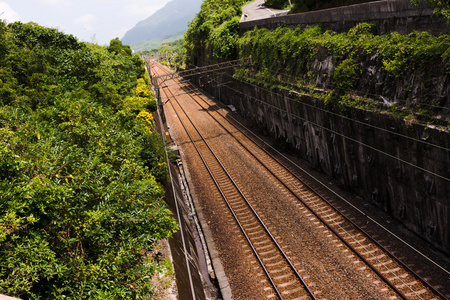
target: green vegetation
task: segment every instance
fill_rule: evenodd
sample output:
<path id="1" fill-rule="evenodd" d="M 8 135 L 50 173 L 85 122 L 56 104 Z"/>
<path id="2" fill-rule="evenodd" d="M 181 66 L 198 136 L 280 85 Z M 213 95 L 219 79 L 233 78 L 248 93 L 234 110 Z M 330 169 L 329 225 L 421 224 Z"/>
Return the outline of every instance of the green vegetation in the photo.
<path id="1" fill-rule="evenodd" d="M 361 78 L 373 78 L 374 71 L 382 77 L 376 79 L 385 81 L 407 80 L 410 76 L 412 69 L 425 79 L 434 76 L 445 76 L 450 68 L 450 39 L 448 35 L 433 36 L 425 32 L 416 32 L 406 35 L 402 35 L 394 32 L 386 35 L 376 35 L 377 30 L 375 26 L 363 23 L 358 25 L 347 33 L 324 32 L 318 27 L 305 30 L 297 29 L 293 30 L 283 27 L 270 31 L 266 29 L 256 29 L 245 34 L 239 41 L 240 57 L 252 57 L 253 63 L 256 67 L 255 72 L 246 73 L 241 70 L 238 75 L 241 78 L 256 78 L 260 81 L 265 81 L 276 85 L 282 82 L 297 85 L 311 86 L 315 84 L 318 70 L 313 64 L 331 57 L 332 68 L 328 71 L 332 77 L 331 85 L 326 87 L 334 90 L 335 94 L 341 95 L 358 90 Z M 425 90 L 433 84 L 430 80 L 423 80 L 421 88 Z M 371 70 L 361 67 L 368 64 L 372 66 Z M 377 93 L 366 88 L 364 93 Z M 349 105 L 348 98 L 344 104 Z"/>
<path id="2" fill-rule="evenodd" d="M 239 37 L 237 22 L 244 1 L 206 0 L 197 16 L 191 23 L 185 38 L 187 62 L 194 65 L 201 65 L 240 58 L 251 57 L 253 65 L 251 71 L 244 68 L 237 71 L 236 75 L 239 79 L 262 84 L 267 87 L 287 87 L 297 90 L 305 89 L 312 91 L 316 83 L 320 81 L 320 88 L 327 88 L 332 94 L 324 97 L 327 103 L 336 103 L 374 108 L 374 97 L 380 102 L 383 109 L 393 103 L 385 102 L 386 96 L 401 102 L 392 109 L 398 111 L 400 115 L 414 113 L 420 118 L 440 113 L 440 107 L 445 102 L 438 82 L 447 76 L 450 69 L 450 39 L 448 35 L 433 36 L 426 32 L 415 32 L 405 35 L 394 32 L 382 36 L 374 24 L 360 23 L 346 33 L 324 31 L 319 27 L 303 30 L 298 28 L 294 30 L 282 26 L 274 31 L 256 28 Z M 310 10 L 347 5 L 369 1 L 364 0 L 346 1 L 323 1 L 293 0 L 296 11 Z M 434 3 L 444 15 L 449 6 L 449 1 L 424 0 Z M 289 2 L 275 0 L 269 4 L 284 6 Z M 423 0 L 413 0 L 416 4 Z M 425 105 L 426 109 L 420 106 Z"/>
<path id="3" fill-rule="evenodd" d="M 349 89 L 353 88 L 355 83 L 359 77 L 362 73 L 361 66 L 357 63 L 355 59 L 349 58 L 341 62 L 336 68 L 334 72 L 333 79 L 337 87 L 344 89 Z"/>
<path id="4" fill-rule="evenodd" d="M 189 26 L 184 38 L 188 64 L 196 65 L 200 57 L 206 58 L 212 62 L 217 61 L 223 61 L 236 59 L 238 54 L 237 48 L 237 44 L 239 37 L 239 22 L 242 12 L 242 7 L 246 1 L 244 0 L 205 0 L 202 4 L 199 12 Z"/>
<path id="5" fill-rule="evenodd" d="M 158 58 L 160 63 L 172 68 L 179 68 L 184 66 L 185 55 L 186 51 L 184 47 L 183 48 L 184 42 L 183 38 L 172 42 L 167 42 L 162 44 L 158 47 L 154 49 L 148 51 L 144 51 L 139 54 L 146 55 Z"/>
<path id="6" fill-rule="evenodd" d="M 166 37 L 162 37 L 156 38 L 141 42 L 136 43 L 131 45 L 131 47 L 136 53 L 140 53 L 150 51 L 158 48 L 163 44 L 167 43 L 168 42 L 174 42 L 183 39 L 184 33 L 178 33 L 180 34 L 176 34 Z"/>
<path id="7" fill-rule="evenodd" d="M 450 0 L 411 0 L 412 3 L 416 5 L 420 5 L 424 3 L 428 3 L 433 5 L 435 8 L 435 14 L 444 16 L 446 19 L 450 20 Z"/>
<path id="8" fill-rule="evenodd" d="M 129 45 L 123 45 L 119 38 L 116 38 L 110 41 L 110 46 L 108 47 L 108 51 L 113 53 L 116 54 L 121 54 L 129 56 L 132 56 L 132 51 Z"/>
<path id="9" fill-rule="evenodd" d="M 271 7 L 278 9 L 289 9 L 289 0 L 266 0 L 265 3 L 266 6 Z M 291 4 L 294 2 L 291 0 Z"/>
<path id="10" fill-rule="evenodd" d="M 149 256 L 157 241 L 170 236 L 177 226 L 163 200 L 164 194 L 159 183 L 167 177 L 163 144 L 153 129 L 154 122 L 150 112 L 157 106 L 148 87 L 148 79 L 141 59 L 117 40 L 112 40 L 109 48 L 78 42 L 73 36 L 33 24 L 12 23 L 7 26 L 0 21 L 0 274 L 0 292 L 25 299 L 150 299 L 153 288 L 149 281 L 156 270 L 161 267 L 161 262 Z"/>

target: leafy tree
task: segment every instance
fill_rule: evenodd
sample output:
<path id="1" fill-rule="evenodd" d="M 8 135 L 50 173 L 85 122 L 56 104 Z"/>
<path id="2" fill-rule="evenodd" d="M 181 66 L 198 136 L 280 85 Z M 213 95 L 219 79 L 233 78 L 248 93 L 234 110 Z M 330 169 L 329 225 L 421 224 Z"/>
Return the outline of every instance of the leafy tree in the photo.
<path id="1" fill-rule="evenodd" d="M 212 32 L 211 37 L 211 42 L 213 57 L 223 60 L 229 60 L 236 59 L 238 54 L 237 47 L 237 42 L 239 38 L 239 17 L 235 17 L 230 20 L 225 22 Z"/>
<path id="2" fill-rule="evenodd" d="M 130 56 L 132 55 L 132 51 L 129 45 L 123 45 L 119 39 L 118 37 L 110 41 L 110 46 L 108 47 L 108 51 L 117 54 L 122 54 Z"/>
<path id="3" fill-rule="evenodd" d="M 237 58 L 236 54 L 237 38 L 239 36 L 238 20 L 242 13 L 242 6 L 247 2 L 244 0 L 206 0 L 202 3 L 200 11 L 189 25 L 189 27 L 184 37 L 185 42 L 184 46 L 186 50 L 188 63 L 192 64 L 196 64 L 200 56 L 204 55 L 213 61 L 228 60 Z"/>
<path id="4" fill-rule="evenodd" d="M 156 270 L 164 266 L 151 253 L 157 241 L 172 235 L 177 226 L 163 200 L 164 194 L 160 182 L 167 179 L 167 170 L 164 160 L 164 147 L 158 135 L 153 129 L 154 122 L 150 112 L 155 102 L 147 86 L 148 82 L 142 61 L 128 53 L 124 45 L 119 52 L 116 40 L 108 48 L 78 42 L 73 36 L 34 24 L 13 23 L 6 26 L 2 23 L 0 27 L 0 49 L 4 49 L 0 58 L 0 164 L 0 274 L 0 292 L 25 299 L 125 299 L 150 298 L 153 290 L 149 280 Z"/>
<path id="5" fill-rule="evenodd" d="M 265 3 L 266 6 L 273 7 L 281 9 L 288 7 L 289 7 L 289 0 L 266 0 Z"/>
<path id="6" fill-rule="evenodd" d="M 436 14 L 444 16 L 446 19 L 450 20 L 450 0 L 411 0 L 411 2 L 415 5 L 420 5 L 424 3 L 428 3 L 432 4 L 435 8 L 435 12 Z"/>

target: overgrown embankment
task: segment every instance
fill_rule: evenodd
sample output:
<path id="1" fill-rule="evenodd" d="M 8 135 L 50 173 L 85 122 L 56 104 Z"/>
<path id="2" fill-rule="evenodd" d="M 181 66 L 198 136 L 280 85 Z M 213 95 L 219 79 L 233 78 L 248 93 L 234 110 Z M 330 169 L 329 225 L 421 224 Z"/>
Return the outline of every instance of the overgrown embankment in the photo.
<path id="1" fill-rule="evenodd" d="M 282 86 L 293 89 L 308 87 L 324 89 L 328 91 L 320 96 L 325 102 L 338 102 L 345 106 L 356 106 L 368 109 L 387 109 L 391 112 L 413 121 L 419 119 L 448 126 L 450 105 L 448 98 L 450 91 L 450 39 L 448 35 L 434 36 L 424 32 L 414 32 L 408 35 L 402 35 L 394 32 L 386 35 L 378 35 L 376 27 L 370 24 L 362 23 L 346 33 L 324 32 L 318 27 L 305 30 L 280 27 L 273 31 L 258 29 L 248 32 L 239 40 L 240 57 L 252 57 L 254 69 L 239 71 L 238 76 L 247 80 L 263 82 L 268 86 Z"/>
<path id="2" fill-rule="evenodd" d="M 206 0 L 185 35 L 185 44 L 188 66 L 192 64 L 198 66 L 245 57 L 252 57 L 253 69 L 239 72 L 239 76 L 250 81 L 264 81 L 265 85 L 278 86 L 288 86 L 292 89 L 317 88 L 329 90 L 323 99 L 351 106 L 365 106 L 370 109 L 389 110 L 398 116 L 404 117 L 411 121 L 437 122 L 442 126 L 448 126 L 450 112 L 448 99 L 450 91 L 450 39 L 448 35 L 435 36 L 424 32 L 415 32 L 405 35 L 394 32 L 388 34 L 380 35 L 377 27 L 373 24 L 361 23 L 345 33 L 321 30 L 320 26 L 304 30 L 281 27 L 273 31 L 257 28 L 239 37 L 238 20 L 243 2 L 236 0 L 232 1 Z"/>
<path id="3" fill-rule="evenodd" d="M 158 240 L 170 236 L 177 226 L 163 200 L 164 196 L 160 183 L 167 175 L 163 145 L 153 128 L 154 123 L 151 113 L 157 105 L 148 87 L 148 79 L 141 59 L 117 39 L 112 41 L 109 48 L 78 42 L 73 36 L 33 24 L 14 23 L 7 25 L 0 22 L 0 293 L 27 299 L 123 299 L 150 298 L 154 290 L 149 281 L 155 271 L 165 267 L 151 253 Z"/>
<path id="4" fill-rule="evenodd" d="M 239 37 L 239 22 L 242 12 L 242 7 L 246 1 L 244 0 L 206 0 L 201 4 L 201 9 L 189 26 L 184 38 L 187 51 L 187 64 L 197 66 L 206 65 L 219 60 L 225 61 L 235 59 L 238 55 L 238 50 L 237 45 Z"/>
<path id="5" fill-rule="evenodd" d="M 320 27 L 306 29 L 281 27 L 273 31 L 255 28 L 241 37 L 233 26 L 213 26 L 214 16 L 227 10 L 227 5 L 233 5 L 231 9 L 237 12 L 239 3 L 224 1 L 220 8 L 209 5 L 220 1 L 206 0 L 200 13 L 185 36 L 187 53 L 191 62 L 199 66 L 232 59 L 252 57 L 252 64 L 239 68 L 233 75 L 223 71 L 193 77 L 193 81 L 228 104 L 232 104 L 249 120 L 307 161 L 313 167 L 319 169 L 336 180 L 343 186 L 388 212 L 418 234 L 446 253 L 450 253 L 448 182 L 448 156 L 450 121 L 450 39 L 448 35 L 435 36 L 425 32 L 413 32 L 405 36 L 396 32 L 380 35 L 377 27 L 371 24 L 361 23 L 345 33 L 325 31 Z M 448 4 L 445 0 L 438 8 L 445 15 Z M 228 33 L 219 38 L 211 32 Z M 233 24 L 229 16 L 227 24 Z M 213 7 L 215 11 L 203 10 Z"/>

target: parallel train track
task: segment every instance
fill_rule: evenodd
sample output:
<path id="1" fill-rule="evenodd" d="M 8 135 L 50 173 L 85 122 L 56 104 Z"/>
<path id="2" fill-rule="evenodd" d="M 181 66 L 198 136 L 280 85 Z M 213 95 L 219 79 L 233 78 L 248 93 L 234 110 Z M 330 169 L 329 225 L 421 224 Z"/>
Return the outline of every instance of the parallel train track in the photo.
<path id="1" fill-rule="evenodd" d="M 239 227 L 243 235 L 251 247 L 254 254 L 260 264 L 270 283 L 273 290 L 280 299 L 289 298 L 309 297 L 309 299 L 316 299 L 286 254 L 276 241 L 271 233 L 254 209 L 247 198 L 227 171 L 220 160 L 179 103 L 170 89 L 163 89 L 167 99 L 172 98 L 176 103 L 170 102 L 182 125 L 196 149 L 212 179 L 218 191 L 228 207 L 232 215 Z M 182 113 L 177 113 L 176 104 Z"/>
<path id="2" fill-rule="evenodd" d="M 163 92 L 176 113 L 185 130 L 196 149 L 211 177 L 218 192 L 222 197 L 259 262 L 271 285 L 271 290 L 281 299 L 293 299 L 303 297 L 315 299 L 314 293 L 297 270 L 298 263 L 292 262 L 286 253 L 279 244 L 271 233 L 268 227 L 252 207 L 251 202 L 244 194 L 209 145 L 177 99 L 176 92 L 181 89 L 188 93 L 192 104 L 205 111 L 254 158 L 256 162 L 264 167 L 268 175 L 273 177 L 274 182 L 285 190 L 283 201 L 291 202 L 302 210 L 308 211 L 314 219 L 327 228 L 329 238 L 336 238 L 337 247 L 345 247 L 377 275 L 392 291 L 396 298 L 403 299 L 447 299 L 442 294 L 404 264 L 325 199 L 318 194 L 292 171 L 261 147 L 242 131 L 237 130 L 234 124 L 230 123 L 221 110 L 213 108 L 201 93 L 194 92 L 190 86 L 175 79 L 171 79 L 172 83 L 161 87 Z M 157 77 L 168 71 L 156 64 L 152 64 L 152 70 Z M 179 86 L 177 91 L 173 91 L 175 82 Z"/>

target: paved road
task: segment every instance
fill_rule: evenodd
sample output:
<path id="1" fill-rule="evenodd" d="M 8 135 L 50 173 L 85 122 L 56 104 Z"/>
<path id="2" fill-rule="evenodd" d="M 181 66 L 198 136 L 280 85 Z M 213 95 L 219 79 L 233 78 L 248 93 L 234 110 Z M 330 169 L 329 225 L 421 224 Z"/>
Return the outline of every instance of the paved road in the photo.
<path id="1" fill-rule="evenodd" d="M 248 4 L 243 7 L 243 14 L 240 21 L 241 22 L 251 21 L 256 20 L 279 16 L 282 15 L 286 15 L 288 11 L 286 10 L 273 10 L 264 6 L 265 0 L 256 0 Z"/>

